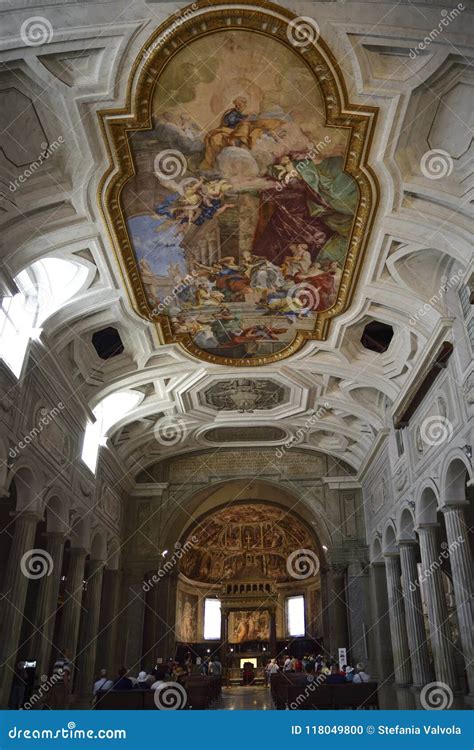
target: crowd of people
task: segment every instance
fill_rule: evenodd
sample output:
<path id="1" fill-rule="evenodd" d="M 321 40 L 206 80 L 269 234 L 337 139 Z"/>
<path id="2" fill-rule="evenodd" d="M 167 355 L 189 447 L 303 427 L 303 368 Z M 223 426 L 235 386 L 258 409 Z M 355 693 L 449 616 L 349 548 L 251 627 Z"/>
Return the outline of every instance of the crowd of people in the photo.
<path id="1" fill-rule="evenodd" d="M 367 672 L 364 663 L 358 662 L 355 668 L 348 665 L 340 666 L 336 660 L 318 655 L 306 655 L 301 658 L 288 655 L 281 658 L 271 658 L 265 667 L 266 685 L 270 685 L 272 675 L 279 673 L 288 674 L 301 674 L 301 682 L 310 682 L 316 679 L 327 684 L 337 684 L 349 682 L 358 683 L 368 682 L 371 678 Z"/>

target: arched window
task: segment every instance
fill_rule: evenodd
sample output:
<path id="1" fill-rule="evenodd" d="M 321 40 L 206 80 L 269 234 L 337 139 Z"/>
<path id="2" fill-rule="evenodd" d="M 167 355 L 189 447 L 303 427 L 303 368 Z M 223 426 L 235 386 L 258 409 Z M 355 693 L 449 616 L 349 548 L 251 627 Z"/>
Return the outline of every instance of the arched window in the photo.
<path id="1" fill-rule="evenodd" d="M 93 411 L 95 422 L 89 422 L 86 428 L 83 445 L 82 454 L 81 458 L 94 474 L 95 472 L 99 447 L 106 444 L 106 434 L 109 429 L 139 403 L 143 398 L 143 394 L 132 390 L 128 391 L 121 391 L 106 397 L 97 405 Z"/>
<path id="2" fill-rule="evenodd" d="M 46 258 L 35 262 L 16 276 L 14 280 L 18 293 L 3 297 L 0 306 L 0 356 L 16 376 L 20 376 L 27 347 L 30 339 L 38 338 L 41 334 L 41 324 L 52 314 L 59 309 L 82 288 L 89 274 L 88 267 L 72 261 L 53 258 Z"/>

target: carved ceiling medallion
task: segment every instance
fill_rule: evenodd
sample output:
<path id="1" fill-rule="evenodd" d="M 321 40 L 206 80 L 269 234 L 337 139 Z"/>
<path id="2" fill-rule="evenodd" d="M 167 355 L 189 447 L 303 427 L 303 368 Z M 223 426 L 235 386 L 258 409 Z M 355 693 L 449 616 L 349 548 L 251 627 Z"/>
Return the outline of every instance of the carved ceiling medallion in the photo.
<path id="1" fill-rule="evenodd" d="M 263 1 L 260 13 L 248 2 L 194 4 L 163 24 L 144 47 L 132 71 L 125 109 L 100 113 L 111 164 L 100 185 L 101 205 L 136 311 L 156 324 L 162 343 L 179 342 L 187 351 L 204 360 L 227 365 L 252 366 L 283 359 L 300 349 L 307 340 L 327 338 L 329 322 L 349 305 L 376 208 L 378 185 L 367 162 L 377 109 L 348 104 L 343 76 L 331 53 L 312 26 L 301 38 L 300 20 L 284 9 Z"/>

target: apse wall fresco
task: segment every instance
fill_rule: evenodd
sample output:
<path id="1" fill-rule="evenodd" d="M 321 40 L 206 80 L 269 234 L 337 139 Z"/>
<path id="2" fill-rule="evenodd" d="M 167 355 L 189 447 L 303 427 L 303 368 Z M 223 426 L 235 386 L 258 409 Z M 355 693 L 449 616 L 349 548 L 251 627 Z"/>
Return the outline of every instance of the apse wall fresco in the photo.
<path id="1" fill-rule="evenodd" d="M 257 640 L 268 641 L 270 638 L 270 614 L 268 610 L 263 610 L 259 609 L 254 611 L 230 611 L 228 619 L 228 639 L 229 643 L 234 644 Z"/>
<path id="2" fill-rule="evenodd" d="M 180 562 L 180 572 L 191 579 L 213 583 L 239 577 L 246 568 L 257 569 L 266 577 L 278 582 L 293 580 L 288 571 L 287 564 L 289 555 L 299 549 L 311 549 L 316 553 L 314 543 L 308 531 L 295 517 L 276 507 L 262 504 L 245 504 L 222 509 L 200 523 L 191 534 L 198 541 L 189 545 L 189 550 Z"/>
<path id="3" fill-rule="evenodd" d="M 342 310 L 362 240 L 362 231 L 368 227 L 373 188 L 358 166 L 369 127 L 367 118 L 347 113 L 337 124 L 338 94 L 332 70 L 325 68 L 317 47 L 303 57 L 299 49 L 270 36 L 244 28 L 255 24 L 255 15 L 243 10 L 238 30 L 223 16 L 213 13 L 213 26 L 224 30 L 192 37 L 193 18 L 183 24 L 176 42 L 179 48 L 159 74 L 142 85 L 150 100 L 150 117 L 144 130 L 124 126 L 125 140 L 119 139 L 119 119 L 110 127 L 118 161 L 123 157 L 123 175 L 111 183 L 106 202 L 141 312 L 159 323 L 166 341 L 180 341 L 196 355 L 230 364 L 261 363 L 292 353 L 305 339 L 324 336 L 323 320 Z M 319 65 L 319 73 L 307 65 L 312 56 Z M 159 44 L 152 56 L 160 68 Z"/>
<path id="4" fill-rule="evenodd" d="M 195 643 L 198 639 L 198 596 L 187 593 L 179 589 L 178 594 L 176 623 L 177 639 L 185 643 Z"/>

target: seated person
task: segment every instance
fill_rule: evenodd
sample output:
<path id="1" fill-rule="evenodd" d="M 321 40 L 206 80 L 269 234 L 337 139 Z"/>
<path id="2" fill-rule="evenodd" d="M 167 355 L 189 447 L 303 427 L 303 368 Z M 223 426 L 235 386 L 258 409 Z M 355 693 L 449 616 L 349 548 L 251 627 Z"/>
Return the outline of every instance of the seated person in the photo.
<path id="1" fill-rule="evenodd" d="M 345 675 L 341 674 L 338 665 L 333 665 L 331 668 L 331 672 L 329 676 L 328 676 L 326 680 L 326 684 L 341 684 L 346 682 Z"/>
<path id="2" fill-rule="evenodd" d="M 352 681 L 354 684 L 358 684 L 370 681 L 370 676 L 365 670 L 365 666 L 362 662 L 356 664 L 356 669 Z"/>
<path id="3" fill-rule="evenodd" d="M 133 681 L 126 676 L 127 670 L 123 666 L 118 673 L 118 677 L 113 686 L 113 690 L 129 690 L 133 689 Z"/>
<path id="4" fill-rule="evenodd" d="M 135 686 L 135 688 L 139 689 L 146 690 L 150 689 L 150 683 L 147 679 L 147 673 L 144 671 L 140 671 L 137 678 L 137 682 Z"/>
<path id="5" fill-rule="evenodd" d="M 98 680 L 94 683 L 93 690 L 94 697 L 99 691 L 112 689 L 113 685 L 113 681 L 107 678 L 107 669 L 100 669 L 100 676 Z"/>

